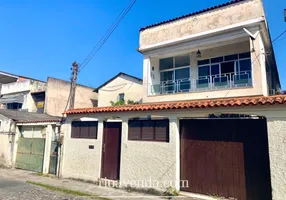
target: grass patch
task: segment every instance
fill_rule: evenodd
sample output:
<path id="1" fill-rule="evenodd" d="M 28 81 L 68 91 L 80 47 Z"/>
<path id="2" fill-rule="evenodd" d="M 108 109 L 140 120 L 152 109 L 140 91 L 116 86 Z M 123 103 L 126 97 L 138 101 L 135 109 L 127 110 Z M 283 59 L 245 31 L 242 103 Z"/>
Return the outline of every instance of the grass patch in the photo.
<path id="1" fill-rule="evenodd" d="M 108 198 L 106 198 L 95 195 L 93 195 L 86 193 L 74 190 L 67 189 L 53 186 L 45 184 L 44 184 L 37 182 L 29 181 L 25 181 L 28 183 L 34 185 L 43 187 L 50 190 L 64 193 L 76 196 L 82 196 L 89 197 L 94 199 L 105 200 L 111 200 Z"/>
<path id="2" fill-rule="evenodd" d="M 58 178 L 54 175 L 48 174 L 44 174 L 40 172 L 38 172 L 37 171 L 36 176 L 44 177 L 53 178 Z"/>

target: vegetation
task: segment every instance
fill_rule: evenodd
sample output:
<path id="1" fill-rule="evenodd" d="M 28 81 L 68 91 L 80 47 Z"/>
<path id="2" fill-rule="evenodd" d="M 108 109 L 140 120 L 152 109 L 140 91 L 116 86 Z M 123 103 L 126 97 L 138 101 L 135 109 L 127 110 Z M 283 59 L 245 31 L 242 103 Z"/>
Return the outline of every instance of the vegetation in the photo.
<path id="1" fill-rule="evenodd" d="M 34 185 L 43 187 L 50 190 L 64 193 L 76 196 L 83 196 L 95 199 L 104 200 L 109 200 L 111 199 L 101 197 L 97 195 L 93 195 L 86 193 L 78 191 L 62 188 L 57 187 L 45 184 L 39 183 L 40 182 L 27 181 L 27 183 Z"/>
<path id="2" fill-rule="evenodd" d="M 174 197 L 174 196 L 178 196 L 179 195 L 179 191 L 174 188 L 170 186 L 171 187 L 168 187 L 164 193 L 165 196 Z"/>
<path id="3" fill-rule="evenodd" d="M 132 105 L 139 104 L 139 102 L 138 101 L 128 100 L 127 99 L 127 103 L 125 100 L 120 100 L 116 102 L 112 101 L 110 101 L 111 105 L 113 106 L 128 105 Z"/>
<path id="4" fill-rule="evenodd" d="M 38 172 L 37 171 L 36 176 L 46 177 L 53 178 L 58 178 L 54 175 L 48 174 L 44 174 L 40 172 Z"/>

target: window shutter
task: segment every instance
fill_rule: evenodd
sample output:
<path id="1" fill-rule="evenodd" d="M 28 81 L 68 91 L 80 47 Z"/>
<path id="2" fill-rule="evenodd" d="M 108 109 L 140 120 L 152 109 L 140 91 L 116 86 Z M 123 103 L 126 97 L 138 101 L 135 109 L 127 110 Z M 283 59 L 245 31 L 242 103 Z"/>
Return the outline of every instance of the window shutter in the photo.
<path id="1" fill-rule="evenodd" d="M 89 138 L 97 139 L 98 124 L 98 122 L 90 122 L 89 133 Z"/>
<path id="2" fill-rule="evenodd" d="M 142 140 L 154 140 L 154 131 L 155 121 L 149 120 L 145 120 L 147 121 L 142 121 Z"/>
<path id="3" fill-rule="evenodd" d="M 164 141 L 169 142 L 169 120 L 158 120 L 156 121 L 155 132 L 155 140 L 158 141 Z"/>
<path id="4" fill-rule="evenodd" d="M 137 120 L 129 120 L 129 124 L 128 137 L 129 140 L 140 140 L 141 138 L 141 121 Z"/>
<path id="5" fill-rule="evenodd" d="M 72 122 L 71 138 L 78 138 L 80 135 L 80 127 L 78 126 L 80 126 L 79 122 Z"/>
<path id="6" fill-rule="evenodd" d="M 81 122 L 80 125 L 80 130 L 81 128 L 80 133 L 80 138 L 88 138 L 89 136 L 89 122 Z"/>

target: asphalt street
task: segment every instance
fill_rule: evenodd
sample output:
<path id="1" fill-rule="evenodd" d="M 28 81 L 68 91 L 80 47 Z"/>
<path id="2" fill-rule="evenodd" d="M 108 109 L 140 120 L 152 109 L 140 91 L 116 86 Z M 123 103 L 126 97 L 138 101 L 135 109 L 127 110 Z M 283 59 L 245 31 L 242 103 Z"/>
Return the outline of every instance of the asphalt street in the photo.
<path id="1" fill-rule="evenodd" d="M 26 200 L 47 200 L 51 199 L 56 200 L 67 200 L 84 199 L 86 198 L 80 197 L 78 197 L 62 193 L 49 190 L 39 186 L 32 185 L 28 183 L 21 181 L 5 179 L 1 178 L 0 185 L 0 199 L 3 200 L 19 200 L 17 199 Z"/>

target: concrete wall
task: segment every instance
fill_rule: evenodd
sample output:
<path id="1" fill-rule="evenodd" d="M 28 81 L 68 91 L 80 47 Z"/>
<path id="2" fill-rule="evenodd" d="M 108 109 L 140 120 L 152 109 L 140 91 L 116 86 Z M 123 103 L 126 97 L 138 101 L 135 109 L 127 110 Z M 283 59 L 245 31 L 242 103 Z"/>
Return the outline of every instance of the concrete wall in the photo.
<path id="1" fill-rule="evenodd" d="M 99 120 L 98 127 L 98 134 L 97 139 L 81 139 L 71 138 L 71 123 L 72 119 L 68 118 L 65 125 L 66 126 L 64 136 L 64 140 L 62 156 L 63 157 L 61 169 L 61 176 L 65 178 L 72 178 L 88 180 L 92 181 L 96 181 L 100 178 L 101 156 L 102 134 L 103 126 L 103 122 Z M 89 145 L 94 145 L 94 149 L 89 149 Z"/>
<path id="2" fill-rule="evenodd" d="M 70 83 L 62 80 L 49 77 L 47 82 L 47 86 L 45 104 L 45 112 L 50 115 L 58 116 L 62 116 L 62 114 L 65 110 L 65 109 L 69 95 L 70 89 Z M 95 89 L 78 85 L 77 85 L 76 89 L 75 102 L 75 108 L 92 107 L 96 106 L 97 98 L 97 93 L 93 92 L 93 90 Z"/>
<path id="3" fill-rule="evenodd" d="M 16 82 L 5 84 L 2 85 L 1 94 L 3 95 L 7 94 L 23 92 L 31 90 L 30 89 L 31 80 L 24 80 L 22 81 Z"/>
<path id="4" fill-rule="evenodd" d="M 179 20 L 169 23 L 150 28 L 140 32 L 140 48 L 144 48 L 144 47 L 158 43 L 183 37 L 220 28 L 239 23 L 264 16 L 264 13 L 261 0 L 247 0 L 249 1 L 234 4 L 207 12 Z"/>
<path id="5" fill-rule="evenodd" d="M 143 96 L 143 89 L 142 82 L 130 77 L 123 75 L 121 75 L 115 79 L 111 82 L 99 89 L 98 94 L 98 105 L 99 107 L 106 106 L 111 106 L 110 100 L 111 101 L 117 102 L 118 100 L 118 96 L 121 92 L 125 94 L 125 101 L 130 100 L 137 101 L 141 101 Z"/>
<path id="6" fill-rule="evenodd" d="M 121 157 L 120 176 L 120 180 L 126 183 L 132 183 L 132 181 L 144 181 L 143 185 L 144 184 L 148 184 L 148 180 L 158 181 L 159 184 L 166 183 L 168 188 L 169 181 L 176 180 L 178 179 L 179 162 L 177 154 L 178 152 L 179 132 L 178 122 L 177 118 L 171 118 L 169 126 L 170 128 L 170 138 L 169 142 L 155 142 L 133 141 L 128 140 L 128 118 L 125 118 L 122 124 L 122 134 Z M 172 184 L 169 185 L 174 187 Z"/>
<path id="7" fill-rule="evenodd" d="M 12 167 L 13 159 L 13 153 L 15 141 L 15 125 L 12 120 L 0 115 L 0 123 L 1 121 L 0 130 L 0 166 L 8 167 Z"/>
<path id="8" fill-rule="evenodd" d="M 73 119 L 77 119 L 83 117 L 95 117 L 100 119 L 110 119 L 114 116 L 120 116 L 122 120 L 122 139 L 121 154 L 120 181 L 145 180 L 150 177 L 154 180 L 158 181 L 162 184 L 166 181 L 172 181 L 176 183 L 175 187 L 179 189 L 180 171 L 179 119 L 187 117 L 206 117 L 210 114 L 215 113 L 229 113 L 246 114 L 264 116 L 267 118 L 271 179 L 273 200 L 283 200 L 286 194 L 286 174 L 284 173 L 286 170 L 286 128 L 286 109 L 285 105 L 276 105 L 272 106 L 253 106 L 239 107 L 217 108 L 191 109 L 164 111 L 140 112 L 106 113 L 73 115 L 68 117 L 69 123 Z M 95 180 L 99 177 L 101 164 L 101 153 L 102 123 L 99 123 L 98 140 L 70 139 L 70 129 L 65 133 L 64 154 L 62 173 L 64 177 L 70 177 L 91 180 Z M 127 122 L 129 118 L 147 115 L 169 117 L 170 121 L 170 143 L 151 142 L 129 141 L 127 139 L 128 130 L 127 126 Z M 95 150 L 88 150 L 88 144 L 95 144 Z"/>

